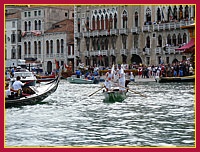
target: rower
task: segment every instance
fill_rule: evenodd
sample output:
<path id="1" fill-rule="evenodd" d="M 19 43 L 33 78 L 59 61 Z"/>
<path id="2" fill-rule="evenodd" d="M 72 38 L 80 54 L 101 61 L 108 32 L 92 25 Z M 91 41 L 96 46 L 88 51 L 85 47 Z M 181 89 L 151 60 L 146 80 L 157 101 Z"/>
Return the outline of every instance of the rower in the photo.
<path id="1" fill-rule="evenodd" d="M 106 76 L 104 84 L 106 88 L 106 91 L 110 91 L 112 86 L 111 84 L 111 80 L 114 79 L 113 73 L 111 73 L 111 69 L 108 69 L 108 73 L 107 71 Z"/>

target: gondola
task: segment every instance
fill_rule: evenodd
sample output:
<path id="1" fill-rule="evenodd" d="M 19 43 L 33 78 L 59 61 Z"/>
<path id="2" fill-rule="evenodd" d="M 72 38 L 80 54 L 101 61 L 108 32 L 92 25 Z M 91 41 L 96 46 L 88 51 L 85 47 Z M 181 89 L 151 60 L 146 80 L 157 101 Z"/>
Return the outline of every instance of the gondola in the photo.
<path id="1" fill-rule="evenodd" d="M 191 76 L 177 77 L 161 77 L 156 79 L 156 81 L 160 83 L 171 82 L 195 82 L 195 75 L 191 75 Z"/>
<path id="2" fill-rule="evenodd" d="M 47 83 L 39 86 L 30 86 L 23 89 L 23 93 L 17 96 L 13 95 L 12 95 L 7 98 L 5 98 L 5 108 L 16 107 L 28 105 L 38 104 L 39 103 L 50 95 L 55 92 L 58 86 L 60 79 L 60 78 L 58 75 L 55 79 L 50 82 Z"/>

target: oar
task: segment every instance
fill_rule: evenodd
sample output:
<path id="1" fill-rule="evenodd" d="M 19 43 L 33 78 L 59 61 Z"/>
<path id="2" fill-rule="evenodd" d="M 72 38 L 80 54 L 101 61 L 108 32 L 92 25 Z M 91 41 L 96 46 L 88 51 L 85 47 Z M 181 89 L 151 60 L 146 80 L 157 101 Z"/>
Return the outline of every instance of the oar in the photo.
<path id="1" fill-rule="evenodd" d="M 88 96 L 89 97 L 93 95 L 104 88 L 104 85 L 103 87 L 99 89 L 93 93 Z"/>
<path id="2" fill-rule="evenodd" d="M 120 87 L 127 89 L 132 92 L 140 95 L 140 96 L 147 97 L 147 96 L 142 94 L 139 92 L 137 92 L 128 88 L 118 85 Z"/>

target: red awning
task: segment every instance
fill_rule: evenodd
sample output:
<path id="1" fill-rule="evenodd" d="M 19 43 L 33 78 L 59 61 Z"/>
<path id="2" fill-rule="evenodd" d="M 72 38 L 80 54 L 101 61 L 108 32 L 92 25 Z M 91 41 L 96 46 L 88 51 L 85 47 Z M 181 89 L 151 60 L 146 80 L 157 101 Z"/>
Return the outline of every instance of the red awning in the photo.
<path id="1" fill-rule="evenodd" d="M 193 37 L 187 44 L 179 48 L 175 49 L 177 51 L 183 51 L 184 52 L 190 49 L 194 48 L 195 44 L 195 40 Z"/>

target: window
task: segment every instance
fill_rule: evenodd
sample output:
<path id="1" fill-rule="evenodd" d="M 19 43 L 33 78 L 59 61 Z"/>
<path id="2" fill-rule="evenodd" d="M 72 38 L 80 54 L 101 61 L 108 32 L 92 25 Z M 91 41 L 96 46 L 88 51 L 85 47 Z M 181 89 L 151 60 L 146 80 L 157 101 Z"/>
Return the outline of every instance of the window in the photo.
<path id="1" fill-rule="evenodd" d="M 51 40 L 50 43 L 50 53 L 53 54 L 53 40 Z"/>
<path id="2" fill-rule="evenodd" d="M 28 17 L 31 17 L 31 12 L 28 12 Z"/>
<path id="3" fill-rule="evenodd" d="M 16 50 L 14 46 L 11 51 L 12 57 L 11 55 L 12 59 L 16 59 Z"/>
<path id="4" fill-rule="evenodd" d="M 65 17 L 68 17 L 68 13 L 65 13 Z"/>
<path id="5" fill-rule="evenodd" d="M 157 13 L 157 21 L 161 21 L 161 13 L 160 8 L 158 8 Z"/>
<path id="6" fill-rule="evenodd" d="M 37 16 L 37 11 L 34 11 L 34 16 Z"/>
<path id="7" fill-rule="evenodd" d="M 78 18 L 78 32 L 80 32 L 80 27 L 81 29 L 80 24 L 80 18 Z"/>
<path id="8" fill-rule="evenodd" d="M 24 22 L 24 30 L 27 31 L 27 22 Z"/>
<path id="9" fill-rule="evenodd" d="M 34 22 L 35 30 L 37 30 L 37 21 L 35 20 Z"/>
<path id="10" fill-rule="evenodd" d="M 15 21 L 13 21 L 12 24 L 12 28 L 15 28 Z"/>
<path id="11" fill-rule="evenodd" d="M 61 53 L 64 53 L 64 41 L 65 40 L 61 39 Z"/>
<path id="12" fill-rule="evenodd" d="M 97 17 L 97 30 L 101 29 L 100 28 L 100 20 L 98 15 Z"/>
<path id="13" fill-rule="evenodd" d="M 122 28 L 127 28 L 127 13 L 124 9 L 123 13 L 122 20 L 123 23 Z"/>
<path id="14" fill-rule="evenodd" d="M 38 41 L 38 54 L 41 54 L 41 41 Z"/>
<path id="15" fill-rule="evenodd" d="M 158 47 L 162 47 L 162 36 L 160 34 L 158 37 Z"/>
<path id="16" fill-rule="evenodd" d="M 150 65 L 150 57 L 146 57 L 146 64 L 149 65 Z"/>
<path id="17" fill-rule="evenodd" d="M 31 54 L 31 42 L 28 42 L 28 54 Z"/>
<path id="18" fill-rule="evenodd" d="M 114 17 L 114 29 L 117 29 L 117 14 L 115 14 Z"/>
<path id="19" fill-rule="evenodd" d="M 35 56 L 37 53 L 37 43 L 38 42 L 34 41 L 34 50 Z"/>
<path id="20" fill-rule="evenodd" d="M 57 53 L 60 53 L 60 43 L 58 39 L 57 42 Z"/>
<path id="21" fill-rule="evenodd" d="M 149 7 L 146 9 L 146 21 L 147 23 L 151 23 L 151 11 Z"/>
<path id="22" fill-rule="evenodd" d="M 41 20 L 38 21 L 38 27 L 39 25 L 38 30 L 41 30 Z"/>
<path id="23" fill-rule="evenodd" d="M 26 56 L 27 54 L 27 42 L 24 42 L 24 52 Z"/>
<path id="24" fill-rule="evenodd" d="M 138 27 L 138 12 L 135 12 L 135 27 Z"/>
<path id="25" fill-rule="evenodd" d="M 39 9 L 38 13 L 39 17 L 41 15 L 41 11 Z"/>
<path id="26" fill-rule="evenodd" d="M 14 31 L 11 35 L 11 43 L 16 43 L 16 35 Z"/>
<path id="27" fill-rule="evenodd" d="M 74 17 L 74 13 L 72 13 L 72 17 Z"/>
<path id="28" fill-rule="evenodd" d="M 176 46 L 177 42 L 176 39 L 176 35 L 174 33 L 172 38 L 173 40 L 172 39 L 173 43 L 172 42 L 173 46 Z"/>
<path id="29" fill-rule="evenodd" d="M 49 54 L 49 41 L 46 41 L 46 54 Z"/>
<path id="30" fill-rule="evenodd" d="M 29 21 L 28 24 L 28 30 L 31 31 L 31 21 Z"/>
<path id="31" fill-rule="evenodd" d="M 24 12 L 24 17 L 27 17 L 27 12 Z"/>

